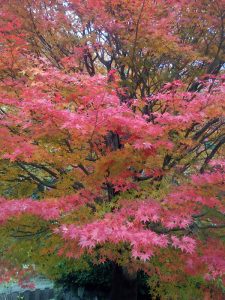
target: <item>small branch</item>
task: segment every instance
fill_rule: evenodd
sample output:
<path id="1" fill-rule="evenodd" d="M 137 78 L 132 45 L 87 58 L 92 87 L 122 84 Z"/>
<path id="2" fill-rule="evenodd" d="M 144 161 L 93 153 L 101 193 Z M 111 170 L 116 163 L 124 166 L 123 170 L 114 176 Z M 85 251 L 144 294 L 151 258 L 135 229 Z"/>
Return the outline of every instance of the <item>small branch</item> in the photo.
<path id="1" fill-rule="evenodd" d="M 70 153 L 73 153 L 73 150 L 68 140 L 66 139 L 64 140 L 67 147 Z"/>
<path id="2" fill-rule="evenodd" d="M 56 187 L 45 182 L 44 182 L 35 175 L 32 173 L 24 166 L 23 165 L 21 162 L 17 162 L 17 165 L 22 169 L 29 175 L 32 180 L 44 186 L 51 188 L 56 189 Z"/>
<path id="3" fill-rule="evenodd" d="M 23 165 L 31 166 L 45 171 L 50 175 L 56 178 L 58 178 L 58 177 L 57 173 L 56 173 L 48 168 L 47 166 L 41 164 L 33 163 L 22 162 Z"/>
<path id="4" fill-rule="evenodd" d="M 203 164 L 200 170 L 200 173 L 203 173 L 207 165 L 214 156 L 219 149 L 225 142 L 225 136 L 222 136 L 222 137 L 215 147 L 213 149 L 209 155 L 208 155 Z"/>
<path id="5" fill-rule="evenodd" d="M 207 225 L 199 227 L 199 229 L 204 229 L 202 230 L 207 229 L 218 229 L 225 228 L 225 224 L 211 224 Z"/>
<path id="6" fill-rule="evenodd" d="M 83 166 L 84 165 L 80 163 L 77 165 L 72 165 L 73 168 L 80 168 L 87 176 L 90 175 L 89 171 Z"/>
<path id="7" fill-rule="evenodd" d="M 220 120 L 219 118 L 215 118 L 211 120 L 206 124 L 196 133 L 195 134 L 193 137 L 194 140 L 197 140 L 210 126 L 216 123 Z"/>

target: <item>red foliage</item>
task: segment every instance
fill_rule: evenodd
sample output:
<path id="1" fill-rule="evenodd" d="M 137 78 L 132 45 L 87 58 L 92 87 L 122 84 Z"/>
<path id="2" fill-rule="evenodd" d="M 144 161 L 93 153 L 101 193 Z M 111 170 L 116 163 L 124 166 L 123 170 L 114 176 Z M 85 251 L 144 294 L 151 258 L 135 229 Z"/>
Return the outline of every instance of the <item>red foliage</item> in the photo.
<path id="1" fill-rule="evenodd" d="M 6 227 L 14 217 L 19 221 L 22 214 L 34 215 L 48 222 L 55 220 L 50 227 L 53 233 L 61 236 L 66 245 L 72 248 L 66 253 L 66 257 L 74 257 L 73 250 L 79 248 L 77 256 L 87 252 L 91 255 L 99 250 L 101 262 L 108 258 L 117 261 L 124 251 L 116 251 L 114 247 L 124 245 L 129 255 L 130 262 L 138 268 L 150 264 L 153 256 L 169 255 L 169 251 L 174 251 L 174 255 L 185 261 L 183 271 L 189 274 L 200 274 L 208 280 L 225 277 L 225 248 L 221 238 L 225 227 L 224 218 L 225 206 L 224 197 L 225 165 L 222 149 L 224 142 L 224 74 L 207 75 L 198 80 L 199 88 L 194 90 L 187 86 L 187 81 L 176 80 L 163 84 L 158 90 L 143 94 L 140 87 L 128 95 L 129 88 L 122 88 L 126 83 L 117 69 L 119 61 L 115 61 L 115 69 L 109 68 L 98 73 L 91 71 L 91 55 L 97 51 L 103 51 L 102 38 L 98 42 L 91 40 L 66 51 L 66 56 L 58 58 L 58 51 L 48 60 L 48 55 L 57 45 L 51 46 L 42 36 L 43 53 L 38 51 L 22 16 L 17 18 L 9 12 L 1 12 L 4 21 L 0 21 L 0 69 L 1 73 L 0 88 L 0 137 L 1 141 L 0 158 L 4 164 L 20 169 L 23 177 L 44 186 L 46 193 L 56 193 L 55 198 L 42 195 L 44 199 L 36 201 L 30 198 L 11 200 L 0 198 L 0 224 Z M 67 14 L 63 14 L 66 4 L 58 3 L 48 17 L 42 14 L 39 1 L 33 6 L 34 22 L 40 19 L 40 27 L 35 29 L 38 37 L 40 29 L 48 32 L 56 28 L 69 33 L 71 12 L 76 11 L 80 27 L 87 26 L 90 31 L 112 34 L 111 38 L 121 37 L 121 42 L 133 60 L 127 68 L 127 74 L 132 69 L 131 81 L 138 84 L 135 55 L 137 46 L 143 58 L 149 35 L 160 45 L 166 42 L 179 53 L 188 49 L 193 53 L 200 49 L 181 41 L 182 31 L 189 28 L 184 16 L 187 6 L 194 21 L 197 16 L 192 5 L 197 5 L 196 10 L 201 13 L 205 1 L 168 1 L 148 1 L 140 19 L 135 9 L 142 3 L 138 0 L 130 1 L 127 12 L 122 8 L 128 1 L 68 1 Z M 89 221 L 84 217 L 74 221 L 73 214 L 87 207 L 92 213 Z M 213 28 L 218 25 L 211 13 L 211 5 L 206 20 Z M 52 181 L 46 183 L 37 171 L 47 172 Z M 180 30 L 176 31 L 174 25 L 180 15 Z M 87 72 L 83 71 L 80 65 L 82 59 L 86 62 Z M 113 51 L 113 44 L 104 51 Z M 204 32 L 204 22 L 199 21 Z M 212 237 L 205 235 L 206 230 Z M 62 21 L 65 28 L 60 27 Z M 112 17 L 113 10 L 117 13 Z"/>

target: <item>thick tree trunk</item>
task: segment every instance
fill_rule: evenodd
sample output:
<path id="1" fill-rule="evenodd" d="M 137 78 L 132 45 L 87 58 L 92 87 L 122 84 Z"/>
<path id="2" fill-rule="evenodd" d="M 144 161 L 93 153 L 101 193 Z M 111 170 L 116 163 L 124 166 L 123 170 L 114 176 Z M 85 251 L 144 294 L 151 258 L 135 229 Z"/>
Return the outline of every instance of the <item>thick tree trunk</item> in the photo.
<path id="1" fill-rule="evenodd" d="M 119 267 L 119 266 L 115 264 L 113 273 L 113 277 L 112 288 L 110 296 L 110 300 L 137 300 L 137 274 L 136 272 L 132 273 L 133 274 L 127 272 L 126 268 Z"/>
<path id="2" fill-rule="evenodd" d="M 111 131 L 106 135 L 106 144 L 108 148 L 112 151 L 114 151 L 118 149 L 121 149 L 122 145 L 121 145 L 119 136 L 118 134 Z"/>

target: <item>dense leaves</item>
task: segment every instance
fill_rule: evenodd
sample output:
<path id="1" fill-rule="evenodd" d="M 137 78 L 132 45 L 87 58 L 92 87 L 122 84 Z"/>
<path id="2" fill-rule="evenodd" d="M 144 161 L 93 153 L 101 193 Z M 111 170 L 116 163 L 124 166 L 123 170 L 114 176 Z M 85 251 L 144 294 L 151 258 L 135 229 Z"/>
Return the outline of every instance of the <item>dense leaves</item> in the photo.
<path id="1" fill-rule="evenodd" d="M 69 274 L 77 266 L 84 264 L 87 257 L 96 264 L 111 260 L 132 274 L 142 269 L 148 275 L 153 294 L 173 298 L 172 290 L 180 293 L 176 285 L 186 286 L 187 277 L 194 290 L 196 281 L 206 292 L 208 287 L 220 290 L 225 276 L 224 243 L 225 218 L 224 185 L 225 178 L 223 153 L 225 140 L 224 131 L 224 20 L 223 1 L 168 1 L 122 1 L 22 1 L 19 8 L 15 1 L 2 1 L 0 28 L 0 141 L 1 187 L 0 214 L 1 230 L 4 238 L 0 244 L 4 262 L 10 275 L 16 275 L 14 270 L 10 273 L 9 257 L 19 267 L 26 263 L 54 279 L 59 278 L 60 262 L 65 263 Z"/>

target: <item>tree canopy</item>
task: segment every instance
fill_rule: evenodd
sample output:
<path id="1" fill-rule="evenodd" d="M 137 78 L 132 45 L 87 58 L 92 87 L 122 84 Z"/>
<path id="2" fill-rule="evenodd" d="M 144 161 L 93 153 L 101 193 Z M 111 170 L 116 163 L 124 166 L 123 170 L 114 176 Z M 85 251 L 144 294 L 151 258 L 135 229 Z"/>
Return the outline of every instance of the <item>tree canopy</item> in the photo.
<path id="1" fill-rule="evenodd" d="M 181 292 L 185 291 L 187 300 L 192 298 L 185 289 L 202 288 L 203 293 L 210 291 L 220 296 L 224 289 L 225 261 L 225 202 L 224 182 L 225 176 L 224 145 L 225 141 L 224 120 L 224 45 L 225 0 L 172 0 L 168 1 L 140 0 L 92 0 L 80 1 L 42 0 L 32 1 L 0 0 L 0 172 L 1 188 L 0 211 L 1 253 L 0 266 L 1 280 L 8 280 L 14 275 L 24 282 L 28 274 L 35 271 L 43 273 L 53 279 L 59 278 L 63 268 L 69 273 L 86 266 L 88 261 L 98 264 L 111 260 L 131 275 L 142 270 L 148 275 L 152 298 L 159 296 L 163 299 L 181 299 Z"/>

